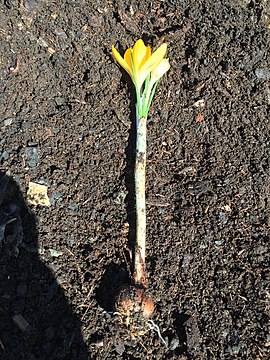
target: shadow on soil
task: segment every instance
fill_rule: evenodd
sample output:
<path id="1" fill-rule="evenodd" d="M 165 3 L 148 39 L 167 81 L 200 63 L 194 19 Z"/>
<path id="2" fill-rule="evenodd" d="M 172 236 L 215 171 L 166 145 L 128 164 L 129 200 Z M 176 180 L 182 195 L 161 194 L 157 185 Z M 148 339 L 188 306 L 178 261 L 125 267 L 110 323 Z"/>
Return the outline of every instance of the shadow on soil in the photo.
<path id="1" fill-rule="evenodd" d="M 181 345 L 182 346 L 177 349 L 178 353 L 176 354 L 179 355 L 185 353 L 187 349 L 187 336 L 185 326 L 186 321 L 189 319 L 189 316 L 186 314 L 175 311 L 173 314 L 174 322 L 174 327 L 175 327 L 178 338 Z"/>
<path id="2" fill-rule="evenodd" d="M 130 125 L 128 142 L 126 149 L 125 148 L 126 164 L 124 171 L 124 176 L 125 184 L 127 191 L 126 203 L 127 215 L 127 220 L 129 224 L 128 242 L 129 250 L 130 248 L 134 259 L 134 253 L 136 238 L 136 218 L 135 205 L 136 207 L 135 198 L 135 180 L 134 173 L 135 169 L 136 151 L 136 106 L 135 108 L 136 100 L 136 94 L 132 80 L 128 79 L 129 90 L 130 96 Z"/>
<path id="3" fill-rule="evenodd" d="M 135 185 L 134 174 L 136 150 L 136 112 L 134 104 L 136 103 L 136 95 L 133 83 L 125 72 L 121 69 L 122 75 L 122 81 L 128 84 L 130 93 L 130 127 L 127 147 L 125 148 L 126 164 L 123 177 L 127 191 L 126 201 L 127 221 L 129 225 L 128 242 L 128 246 L 134 258 L 134 253 L 136 237 L 136 224 L 135 201 Z M 119 292 L 122 287 L 131 283 L 131 279 L 128 272 L 133 272 L 132 265 L 132 259 L 130 259 L 130 266 L 122 265 L 121 266 L 114 263 L 107 266 L 103 277 L 102 278 L 101 283 L 96 293 L 96 298 L 98 303 L 105 311 L 110 312 L 114 311 L 114 307 L 115 299 L 119 293 Z M 129 253 L 126 258 L 130 258 Z"/>
<path id="4" fill-rule="evenodd" d="M 49 268 L 45 266 L 40 257 L 38 245 L 38 233 L 34 214 L 28 209 L 18 185 L 11 177 L 0 171 L 0 307 L 0 356 L 1 360 L 10 359 L 44 360 L 49 359 L 81 359 L 85 360 L 90 358 L 81 333 L 81 324 L 79 319 L 74 313 L 71 306 L 68 302 L 58 280 Z"/>
<path id="5" fill-rule="evenodd" d="M 125 267 L 112 263 L 107 266 L 99 287 L 96 292 L 96 298 L 98 303 L 105 311 L 110 312 L 114 311 L 115 300 L 121 288 L 126 285 L 130 282 L 128 273 Z"/>

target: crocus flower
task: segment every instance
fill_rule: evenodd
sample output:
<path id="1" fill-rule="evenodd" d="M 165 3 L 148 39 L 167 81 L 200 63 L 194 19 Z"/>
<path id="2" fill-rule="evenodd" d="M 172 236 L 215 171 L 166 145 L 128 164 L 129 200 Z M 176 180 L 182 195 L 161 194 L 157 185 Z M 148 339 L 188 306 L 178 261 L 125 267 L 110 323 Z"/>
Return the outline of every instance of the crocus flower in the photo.
<path id="1" fill-rule="evenodd" d="M 152 55 L 150 46 L 145 46 L 145 45 L 142 39 L 138 39 L 133 48 L 127 49 L 125 53 L 123 58 L 115 48 L 116 47 L 112 46 L 112 51 L 114 56 L 117 61 L 129 74 L 135 85 L 137 85 L 140 90 L 145 80 L 151 71 L 161 62 L 165 55 L 167 48 L 167 44 L 162 44 Z"/>
<path id="2" fill-rule="evenodd" d="M 133 48 L 127 49 L 123 58 L 119 53 L 112 45 L 112 53 L 116 60 L 129 74 L 135 86 L 137 95 L 137 103 L 138 111 L 140 116 L 146 116 L 150 105 L 149 100 L 153 98 L 151 95 L 152 87 L 155 91 L 154 85 L 159 79 L 170 67 L 168 59 L 164 59 L 167 48 L 167 43 L 162 44 L 155 52 L 151 53 L 151 49 L 149 45 L 145 46 L 143 39 L 138 39 Z"/>

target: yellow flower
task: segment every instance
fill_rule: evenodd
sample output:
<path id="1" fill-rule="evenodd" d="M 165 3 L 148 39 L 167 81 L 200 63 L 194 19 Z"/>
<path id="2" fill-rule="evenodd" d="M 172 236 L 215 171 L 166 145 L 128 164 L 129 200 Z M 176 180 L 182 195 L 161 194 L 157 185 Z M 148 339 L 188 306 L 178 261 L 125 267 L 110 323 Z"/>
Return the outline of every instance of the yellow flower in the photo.
<path id="1" fill-rule="evenodd" d="M 167 44 L 162 44 L 152 55 L 150 46 L 146 47 L 142 39 L 138 39 L 133 48 L 127 49 L 125 53 L 123 58 L 115 48 L 116 47 L 112 46 L 112 52 L 116 60 L 129 74 L 134 83 L 138 88 L 140 90 L 145 80 L 150 73 L 160 64 L 164 57 L 167 49 Z"/>
<path id="2" fill-rule="evenodd" d="M 143 39 L 138 39 L 133 48 L 130 48 L 125 51 L 124 57 L 121 56 L 114 46 L 112 46 L 112 53 L 116 60 L 129 74 L 135 86 L 137 102 L 136 105 L 136 113 L 139 118 L 146 118 L 157 86 L 158 81 L 170 68 L 169 60 L 164 58 L 167 48 L 167 43 L 162 44 L 152 55 L 150 46 L 145 46 Z"/>

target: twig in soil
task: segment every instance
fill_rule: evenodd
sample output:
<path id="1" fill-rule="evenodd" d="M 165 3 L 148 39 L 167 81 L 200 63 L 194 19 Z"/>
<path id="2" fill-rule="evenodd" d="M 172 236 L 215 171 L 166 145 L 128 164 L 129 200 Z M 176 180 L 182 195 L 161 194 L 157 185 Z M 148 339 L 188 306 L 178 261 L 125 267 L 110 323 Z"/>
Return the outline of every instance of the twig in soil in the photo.
<path id="1" fill-rule="evenodd" d="M 169 203 L 161 203 L 153 201 L 147 201 L 146 204 L 151 206 L 162 207 L 167 207 L 172 205 Z"/>
<path id="2" fill-rule="evenodd" d="M 152 55 L 150 46 L 145 46 L 143 40 L 139 39 L 132 48 L 127 49 L 123 58 L 113 45 L 112 50 L 114 56 L 117 61 L 129 74 L 135 86 L 137 102 L 136 107 L 136 126 L 137 130 L 136 149 L 135 174 L 136 210 L 136 240 L 134 262 L 133 286 L 123 288 L 118 297 L 116 304 L 116 310 L 125 315 L 128 319 L 136 314 L 140 314 L 143 319 L 147 319 L 153 314 L 154 308 L 154 303 L 151 297 L 147 293 L 147 279 L 145 265 L 146 229 L 145 178 L 146 156 L 146 132 L 147 116 L 159 79 L 170 69 L 169 60 L 164 58 L 167 48 L 167 44 L 162 44 Z"/>
<path id="3" fill-rule="evenodd" d="M 92 305 L 92 303 L 88 301 L 89 299 L 89 298 L 93 292 L 94 288 L 94 286 L 93 284 L 83 304 L 79 305 L 78 308 L 81 307 L 87 306 L 87 308 L 84 313 L 82 317 L 82 321 L 83 321 L 85 317 L 89 310 L 89 309 Z M 87 305 L 85 304 L 88 303 Z"/>

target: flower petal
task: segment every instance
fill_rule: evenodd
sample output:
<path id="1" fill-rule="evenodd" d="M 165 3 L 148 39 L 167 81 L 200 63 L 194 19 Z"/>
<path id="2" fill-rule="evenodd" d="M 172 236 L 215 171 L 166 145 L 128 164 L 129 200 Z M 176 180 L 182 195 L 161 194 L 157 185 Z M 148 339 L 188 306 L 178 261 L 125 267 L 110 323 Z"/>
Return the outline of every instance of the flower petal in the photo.
<path id="1" fill-rule="evenodd" d="M 149 72 L 153 71 L 154 68 L 161 62 L 164 57 L 166 53 L 167 48 L 167 44 L 165 43 L 164 43 L 147 59 L 140 70 L 140 79 L 142 83 L 146 78 L 148 76 Z"/>
<path id="2" fill-rule="evenodd" d="M 132 52 L 130 48 L 128 49 L 127 49 L 124 55 L 124 59 L 128 65 L 131 70 L 132 70 L 132 61 L 131 63 Z"/>
<path id="3" fill-rule="evenodd" d="M 151 55 L 151 47 L 148 45 L 146 49 L 146 53 L 144 57 L 139 66 L 139 69 L 141 69 L 141 68 Z"/>
<path id="4" fill-rule="evenodd" d="M 118 63 L 127 71 L 132 79 L 133 79 L 133 76 L 132 67 L 130 67 L 129 63 L 123 58 L 115 48 L 112 44 L 112 51 L 113 55 Z"/>
<path id="5" fill-rule="evenodd" d="M 134 64 L 134 69 L 136 73 L 138 72 L 140 65 L 145 57 L 147 52 L 147 48 L 144 43 L 142 39 L 138 39 L 140 40 L 137 40 L 133 48 L 132 53 L 133 56 L 132 56 Z"/>
<path id="6" fill-rule="evenodd" d="M 170 69 L 169 59 L 163 59 L 153 70 L 151 73 L 151 82 L 155 83 L 158 80 Z"/>

